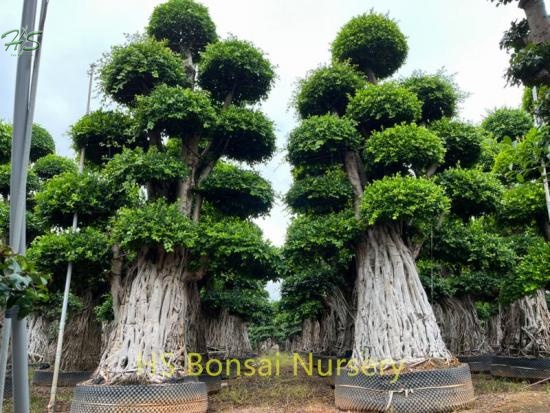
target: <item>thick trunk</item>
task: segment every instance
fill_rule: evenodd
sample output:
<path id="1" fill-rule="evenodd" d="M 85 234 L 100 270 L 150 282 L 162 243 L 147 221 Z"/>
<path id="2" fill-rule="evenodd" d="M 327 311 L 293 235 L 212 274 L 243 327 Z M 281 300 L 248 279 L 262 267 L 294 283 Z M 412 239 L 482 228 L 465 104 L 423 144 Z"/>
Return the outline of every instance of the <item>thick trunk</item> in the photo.
<path id="1" fill-rule="evenodd" d="M 28 318 L 28 343 L 29 349 L 28 351 L 30 363 L 49 363 L 53 361 L 51 350 L 52 339 L 51 324 L 44 316 L 37 313 L 32 313 Z"/>
<path id="2" fill-rule="evenodd" d="M 447 298 L 433 304 L 433 309 L 441 331 L 444 342 L 453 355 L 477 355 L 484 354 L 490 351 L 489 344 L 487 338 L 486 331 L 478 317 L 474 303 L 470 296 L 458 298 Z"/>
<path id="3" fill-rule="evenodd" d="M 539 290 L 536 294 L 524 297 L 514 302 L 507 308 L 502 311 L 502 337 L 500 353 L 507 355 L 522 355 L 540 357 L 546 357 L 550 356 L 550 315 L 545 298 L 545 290 Z"/>
<path id="4" fill-rule="evenodd" d="M 531 33 L 529 40 L 534 43 L 541 43 L 546 41 L 550 41 L 550 17 L 546 12 L 544 0 L 520 0 L 519 7 L 523 9 L 526 15 Z"/>
<path id="5" fill-rule="evenodd" d="M 207 342 L 205 330 L 205 321 L 201 310 L 199 289 L 196 281 L 189 281 L 185 291 L 187 295 L 186 300 L 187 304 L 185 318 L 186 351 L 203 354 L 207 354 Z"/>
<path id="6" fill-rule="evenodd" d="M 109 384 L 141 382 L 162 382 L 184 372 L 185 332 L 185 318 L 187 303 L 187 285 L 184 274 L 186 255 L 184 251 L 168 253 L 161 250 L 152 250 L 144 249 L 139 253 L 137 265 L 134 271 L 128 272 L 122 280 L 119 307 L 115 310 L 116 316 L 108 342 L 93 380 L 98 383 L 105 382 Z"/>
<path id="7" fill-rule="evenodd" d="M 355 325 L 354 358 L 361 360 L 372 359 L 377 360 L 390 359 L 403 361 L 407 363 L 433 358 L 448 359 L 452 358 L 443 340 L 432 309 L 420 281 L 412 254 L 395 228 L 381 225 L 368 230 L 363 240 L 356 247 L 357 275 L 356 283 L 357 307 Z"/>
<path id="8" fill-rule="evenodd" d="M 491 317 L 487 322 L 486 331 L 488 344 L 492 352 L 496 352 L 500 348 L 502 340 L 502 315 L 500 310 L 499 312 Z"/>
<path id="9" fill-rule="evenodd" d="M 210 351 L 220 352 L 229 357 L 241 357 L 249 355 L 252 351 L 252 347 L 248 336 L 248 332 L 246 324 L 240 317 L 229 314 L 228 310 L 223 310 L 218 316 L 212 317 L 205 317 L 205 327 L 207 344 Z"/>
<path id="10" fill-rule="evenodd" d="M 323 349 L 323 346 L 321 342 L 321 330 L 320 321 L 315 319 L 307 319 L 302 322 L 302 329 L 300 334 L 292 338 L 290 344 L 290 349 L 292 352 L 321 353 Z"/>
<path id="11" fill-rule="evenodd" d="M 89 371 L 93 370 L 97 367 L 101 354 L 102 332 L 101 325 L 97 320 L 94 311 L 95 304 L 91 292 L 82 298 L 83 307 L 82 311 L 77 314 L 73 314 L 68 318 L 65 330 L 65 336 L 63 346 L 61 364 L 61 370 L 66 371 Z"/>

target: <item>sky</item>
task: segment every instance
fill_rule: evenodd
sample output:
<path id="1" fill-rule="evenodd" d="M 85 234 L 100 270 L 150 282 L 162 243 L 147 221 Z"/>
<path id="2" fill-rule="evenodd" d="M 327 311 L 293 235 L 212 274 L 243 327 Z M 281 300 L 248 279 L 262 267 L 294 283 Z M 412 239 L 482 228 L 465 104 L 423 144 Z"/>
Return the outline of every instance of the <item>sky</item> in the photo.
<path id="1" fill-rule="evenodd" d="M 297 125 L 297 118 L 290 104 L 297 80 L 303 78 L 307 72 L 330 61 L 330 45 L 340 28 L 352 17 L 373 10 L 384 13 L 397 20 L 408 41 L 410 51 L 405 65 L 396 73 L 396 77 L 407 76 L 417 69 L 432 73 L 444 67 L 468 96 L 462 104 L 461 117 L 476 124 L 493 108 L 503 106 L 520 106 L 521 89 L 507 87 L 503 76 L 508 60 L 507 54 L 499 49 L 498 42 L 511 21 L 523 17 L 523 12 L 512 5 L 498 8 L 486 0 L 200 0 L 208 8 L 222 38 L 231 35 L 250 41 L 263 50 L 277 69 L 277 82 L 261 108 L 276 125 L 278 151 L 268 164 L 256 168 L 271 182 L 280 199 L 269 215 L 257 221 L 267 238 L 277 245 L 283 245 L 290 214 L 280 200 L 291 184 L 290 169 L 285 160 L 284 150 L 289 132 Z M 125 42 L 124 34 L 142 32 L 153 9 L 161 0 L 50 0 L 42 48 L 42 57 L 34 121 L 41 124 L 54 136 L 58 154 L 74 157 L 67 131 L 85 112 L 89 65 L 99 59 L 111 46 Z M 4 47 L 5 39 L 0 41 L 0 118 L 11 122 L 13 116 L 16 60 Z M 0 35 L 20 26 L 23 0 L 0 0 Z M 101 108 L 101 97 L 96 91 L 92 101 L 92 110 Z M 268 289 L 272 298 L 278 298 L 279 284 L 269 284 Z"/>

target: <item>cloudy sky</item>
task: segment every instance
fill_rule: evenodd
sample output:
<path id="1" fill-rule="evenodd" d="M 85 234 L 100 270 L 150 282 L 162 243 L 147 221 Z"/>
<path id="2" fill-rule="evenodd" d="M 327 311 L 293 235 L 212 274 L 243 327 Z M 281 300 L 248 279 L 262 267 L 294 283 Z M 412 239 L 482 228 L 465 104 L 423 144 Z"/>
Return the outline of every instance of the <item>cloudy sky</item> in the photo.
<path id="1" fill-rule="evenodd" d="M 444 67 L 469 95 L 463 104 L 461 117 L 477 123 L 494 106 L 519 106 L 521 94 L 519 89 L 506 87 L 503 75 L 507 62 L 507 55 L 499 50 L 498 43 L 503 31 L 509 27 L 510 21 L 522 17 L 522 12 L 513 5 L 496 8 L 487 0 L 202 0 L 209 10 L 221 36 L 233 35 L 253 42 L 263 50 L 277 67 L 278 81 L 262 108 L 276 124 L 279 152 L 269 164 L 259 169 L 281 195 L 290 185 L 290 170 L 284 159 L 284 148 L 289 131 L 296 125 L 296 117 L 289 104 L 296 81 L 308 71 L 330 60 L 329 47 L 339 28 L 352 17 L 370 10 L 387 13 L 398 21 L 409 42 L 410 51 L 408 59 L 396 76 L 406 76 L 416 69 L 432 72 Z M 162 0 L 50 0 L 44 38 L 35 120 L 47 128 L 55 138 L 58 154 L 73 156 L 66 130 L 85 112 L 88 67 L 113 45 L 123 42 L 125 33 L 135 33 L 143 30 L 153 9 Z M 6 39 L 0 41 L 0 118 L 12 121 L 16 60 L 3 46 Z M 259 221 L 267 238 L 277 245 L 283 244 L 289 215 L 280 202 L 268 217 Z M 19 27 L 23 0 L 0 0 L 0 34 Z M 100 108 L 101 98 L 95 95 L 91 109 Z M 269 289 L 276 296 L 276 286 Z"/>

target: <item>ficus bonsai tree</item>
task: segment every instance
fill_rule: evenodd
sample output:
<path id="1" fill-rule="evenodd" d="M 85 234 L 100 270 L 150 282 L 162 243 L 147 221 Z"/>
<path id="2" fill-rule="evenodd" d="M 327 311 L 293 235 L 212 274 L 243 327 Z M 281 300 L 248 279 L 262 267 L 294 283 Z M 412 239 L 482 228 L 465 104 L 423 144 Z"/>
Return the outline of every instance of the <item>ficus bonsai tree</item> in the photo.
<path id="1" fill-rule="evenodd" d="M 124 45 L 115 47 L 103 58 L 99 72 L 100 86 L 105 95 L 120 105 L 121 112 L 100 113 L 104 123 L 86 119 L 73 128 L 76 147 L 97 155 L 89 158 L 101 168 L 100 176 L 114 187 L 143 189 L 137 203 L 125 203 L 112 218 L 109 230 L 113 245 L 113 256 L 109 278 L 113 313 L 112 328 L 94 379 L 94 383 L 162 382 L 185 374 L 185 354 L 190 351 L 206 354 L 207 344 L 201 293 L 205 299 L 215 291 L 228 295 L 236 286 L 217 282 L 231 276 L 238 285 L 254 282 L 264 282 L 276 273 L 270 270 L 277 253 L 262 239 L 261 232 L 249 219 L 267 213 L 274 197 L 268 183 L 254 171 L 236 166 L 233 161 L 254 165 L 269 159 L 276 147 L 272 122 L 250 106 L 267 96 L 274 78 L 274 70 L 261 51 L 248 42 L 233 38 L 219 40 L 206 8 L 189 0 L 170 0 L 155 8 L 147 28 L 147 36 L 137 36 Z M 210 306 L 208 314 L 216 316 L 230 309 L 223 305 Z M 139 372 L 138 365 L 149 366 L 157 359 L 156 368 Z M 101 209 L 94 213 L 101 219 Z"/>
<path id="2" fill-rule="evenodd" d="M 391 359 L 411 362 L 429 358 L 449 359 L 450 355 L 443 342 L 433 313 L 419 279 L 414 261 L 414 242 L 432 221 L 449 210 L 449 201 L 443 189 L 430 178 L 437 166 L 444 163 L 445 141 L 426 127 L 414 124 L 421 120 L 423 104 L 416 93 L 398 82 L 377 83 L 393 74 L 405 60 L 408 50 L 405 38 L 394 21 L 383 15 L 371 13 L 354 18 L 342 28 L 332 46 L 334 62 L 345 62 L 370 84 L 366 87 L 358 87 L 352 94 L 335 81 L 328 90 L 324 85 L 318 89 L 316 76 L 311 74 L 301 84 L 301 103 L 308 99 L 329 106 L 335 94 L 348 101 L 344 116 L 335 106 L 323 114 L 304 114 L 302 122 L 290 135 L 288 146 L 288 159 L 301 173 L 296 180 L 296 186 L 316 187 L 310 183 L 326 174 L 339 170 L 352 192 L 337 189 L 341 192 L 334 200 L 351 195 L 347 207 L 358 230 L 351 244 L 355 260 L 355 292 L 357 299 L 354 332 L 354 356 L 358 359 Z M 288 196 L 292 203 L 297 191 L 295 186 Z M 394 285 L 394 289 L 382 293 L 383 285 Z M 442 118 L 446 111 L 441 108 L 434 111 L 442 114 L 436 118 Z M 314 204 L 316 199 L 306 195 L 307 202 Z"/>

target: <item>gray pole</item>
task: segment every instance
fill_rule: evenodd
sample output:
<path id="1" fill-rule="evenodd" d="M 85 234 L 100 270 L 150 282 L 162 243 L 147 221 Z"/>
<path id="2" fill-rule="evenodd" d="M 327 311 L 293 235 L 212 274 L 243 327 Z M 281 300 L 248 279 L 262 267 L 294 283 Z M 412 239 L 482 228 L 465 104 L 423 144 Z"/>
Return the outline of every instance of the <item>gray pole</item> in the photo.
<path id="1" fill-rule="evenodd" d="M 17 253 L 25 254 L 26 208 L 26 192 L 27 170 L 29 161 L 30 145 L 31 138 L 27 127 L 32 110 L 33 103 L 30 98 L 30 89 L 32 53 L 22 53 L 18 57 L 14 108 L 13 127 L 13 134 L 11 158 L 10 199 L 10 217 L 9 240 L 11 248 Z M 19 320 L 16 314 L 12 321 L 13 334 L 12 345 L 13 385 L 14 413 L 29 413 L 28 353 L 26 319 Z M 24 0 L 21 27 L 28 33 L 34 30 L 37 5 L 37 0 Z"/>
<path id="2" fill-rule="evenodd" d="M 62 308 L 58 332 L 58 338 L 55 359 L 50 398 L 48 405 L 48 412 L 54 412 L 55 408 L 57 389 L 58 379 L 60 368 L 66 319 L 71 282 L 73 267 L 73 263 L 69 261 L 67 268 L 66 279 L 63 298 Z M 91 91 L 92 91 L 93 76 L 95 65 L 92 64 L 90 68 L 90 73 L 86 111 L 88 115 L 90 111 Z M 85 149 L 82 147 L 80 154 L 79 174 L 83 172 L 84 167 Z M 76 211 L 73 216 L 72 230 L 76 231 L 78 227 L 78 215 Z"/>
<path id="3" fill-rule="evenodd" d="M 546 205 L 548 217 L 548 221 L 550 224 L 550 191 L 548 177 L 547 169 L 546 165 L 545 154 L 543 153 L 541 160 L 541 174 L 545 196 Z M 532 93 L 533 95 L 533 101 L 537 103 L 538 97 L 537 87 L 533 87 Z M 541 127 L 543 123 L 541 118 L 535 115 L 535 124 L 537 127 Z"/>

